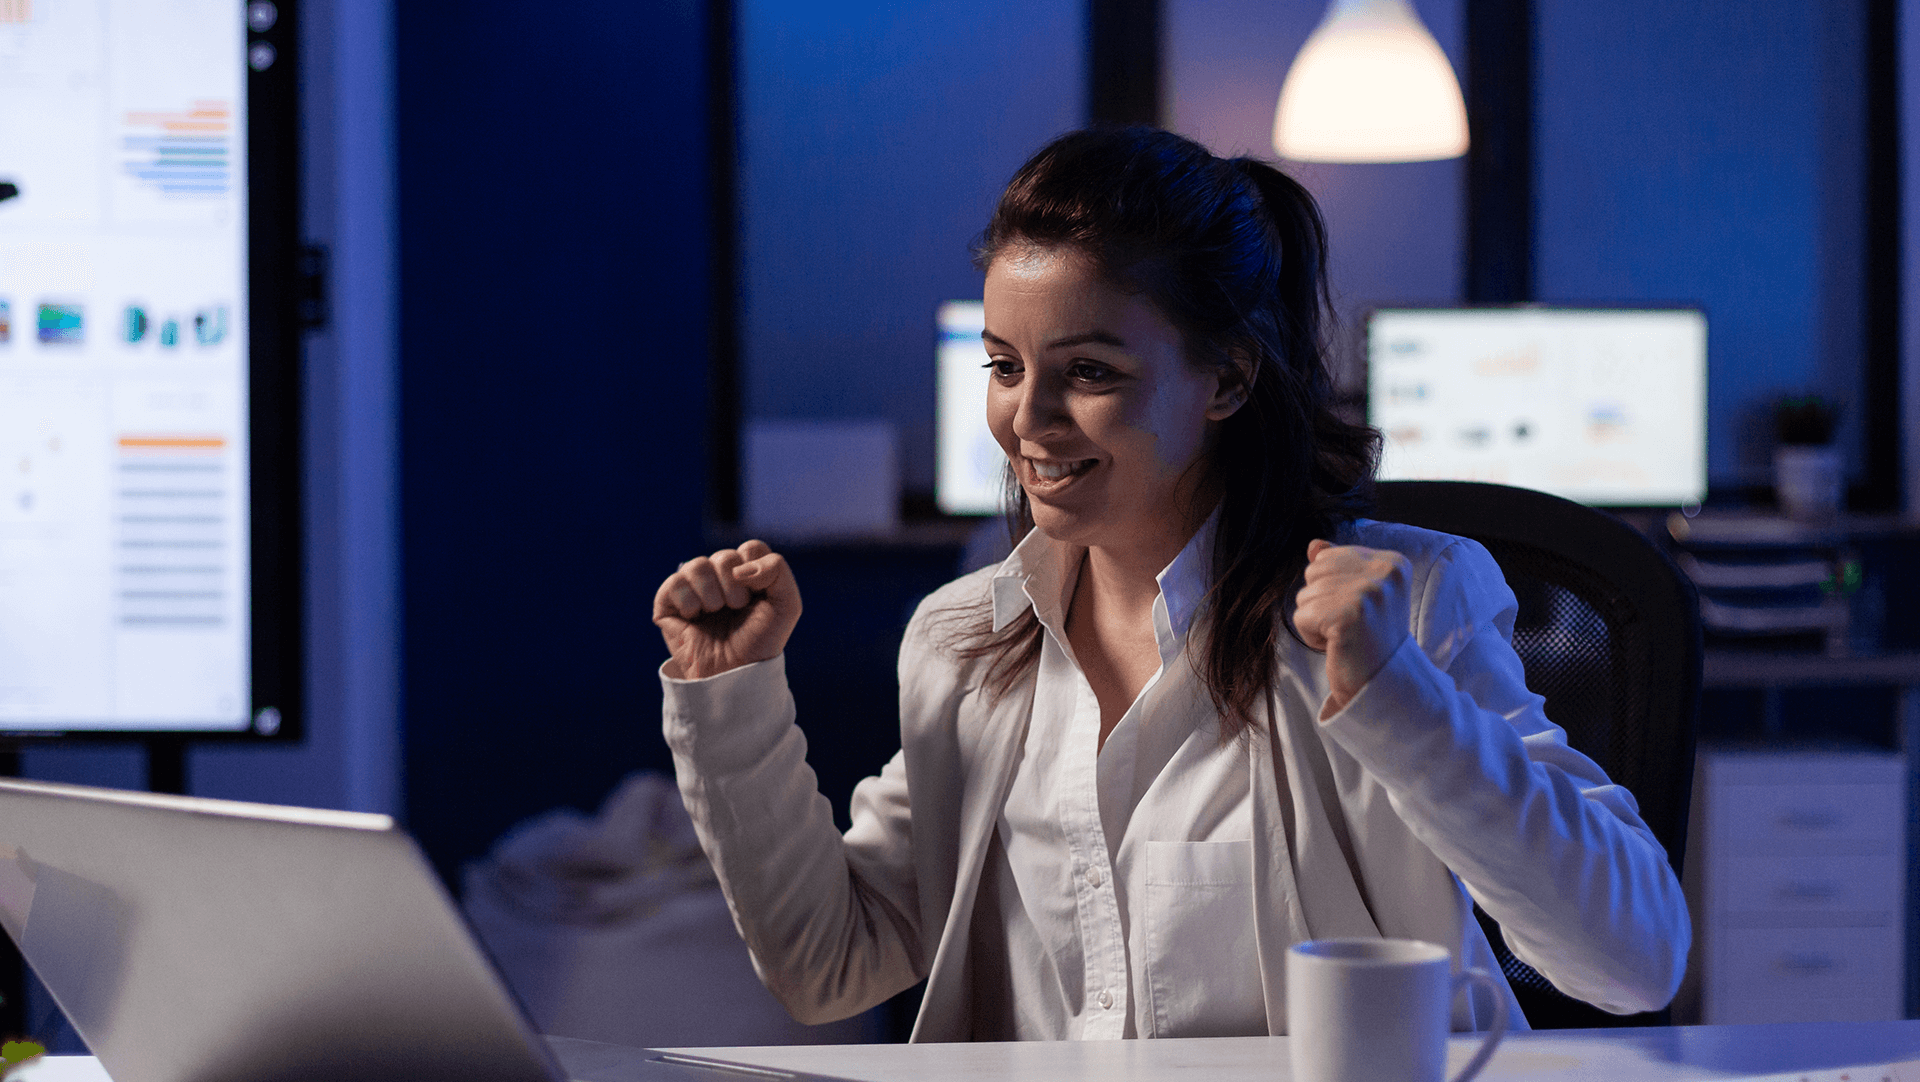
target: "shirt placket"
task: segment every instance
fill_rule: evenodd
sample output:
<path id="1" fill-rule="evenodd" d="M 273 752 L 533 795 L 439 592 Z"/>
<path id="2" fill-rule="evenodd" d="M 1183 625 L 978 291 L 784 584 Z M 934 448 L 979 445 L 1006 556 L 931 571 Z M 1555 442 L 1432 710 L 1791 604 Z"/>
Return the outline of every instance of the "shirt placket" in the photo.
<path id="1" fill-rule="evenodd" d="M 1083 1037 L 1090 1039 L 1117 1039 L 1123 1037 L 1129 1008 L 1126 947 L 1110 857 L 1100 817 L 1097 764 L 1100 718 L 1099 704 L 1088 682 L 1075 668 L 1076 691 L 1065 761 L 1068 784 L 1061 804 L 1062 828 L 1068 841 L 1075 885 L 1076 908 L 1085 958 L 1084 1018 Z"/>

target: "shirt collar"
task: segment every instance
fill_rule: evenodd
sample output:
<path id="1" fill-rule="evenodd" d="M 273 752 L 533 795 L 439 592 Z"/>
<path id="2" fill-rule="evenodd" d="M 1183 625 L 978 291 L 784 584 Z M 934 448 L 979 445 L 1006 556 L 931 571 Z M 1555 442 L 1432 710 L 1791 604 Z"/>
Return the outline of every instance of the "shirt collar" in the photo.
<path id="1" fill-rule="evenodd" d="M 1055 541 L 1033 528 L 995 572 L 992 583 L 993 627 L 997 632 L 1031 607 L 1042 622 L 1064 635 L 1064 619 L 1085 547 Z M 1213 545 L 1219 514 L 1217 506 L 1196 533 L 1157 578 L 1161 593 L 1155 604 L 1155 629 L 1163 657 L 1177 650 L 1210 587 Z"/>
<path id="2" fill-rule="evenodd" d="M 1183 641 L 1211 586 L 1214 543 L 1219 515 L 1218 505 L 1169 566 L 1156 577 L 1161 589 L 1161 601 L 1156 606 L 1156 625 L 1164 618 L 1166 626 L 1155 629 L 1163 636 L 1162 653 L 1167 653 L 1166 635 Z"/>

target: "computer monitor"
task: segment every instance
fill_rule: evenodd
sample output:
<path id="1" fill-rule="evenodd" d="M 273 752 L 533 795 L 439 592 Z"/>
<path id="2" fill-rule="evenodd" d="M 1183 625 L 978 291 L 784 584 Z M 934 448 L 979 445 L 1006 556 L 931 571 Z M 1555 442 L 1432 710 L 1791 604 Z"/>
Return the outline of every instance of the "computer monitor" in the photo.
<path id="1" fill-rule="evenodd" d="M 1501 308 L 1379 308 L 1367 316 L 1368 419 L 1384 433 L 1381 480 L 1437 479 L 1487 481 L 1533 488 L 1596 506 L 1677 506 L 1702 502 L 1706 492 L 1706 319 L 1697 308 L 1585 308 L 1528 306 Z"/>
<path id="2" fill-rule="evenodd" d="M 299 705 L 298 335 L 293 267 L 299 242 L 294 5 L 226 0 L 0 1 L 0 360 L 0 735 L 182 732 L 292 735 Z"/>
<path id="3" fill-rule="evenodd" d="M 987 360 L 981 337 L 984 327 L 983 303 L 975 300 L 955 300 L 940 304 L 937 315 L 936 457 L 936 504 L 942 513 L 961 516 L 991 515 L 1001 511 L 1005 456 L 986 423 L 987 376 L 984 366 Z"/>

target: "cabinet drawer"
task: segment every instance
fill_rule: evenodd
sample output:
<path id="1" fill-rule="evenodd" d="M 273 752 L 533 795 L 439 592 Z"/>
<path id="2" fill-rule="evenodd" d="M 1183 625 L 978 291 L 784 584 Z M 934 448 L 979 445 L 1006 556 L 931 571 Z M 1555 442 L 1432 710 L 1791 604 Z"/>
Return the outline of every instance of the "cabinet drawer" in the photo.
<path id="1" fill-rule="evenodd" d="M 1776 843 L 1821 843 L 1837 841 L 1895 841 L 1904 829 L 1903 791 L 1898 785 L 1825 785 L 1731 786 L 1711 794 L 1713 805 L 1708 812 L 1713 837 L 1721 841 Z"/>
<path id="2" fill-rule="evenodd" d="M 1883 999 L 1898 1006 L 1903 995 L 1899 929 L 1889 928 L 1742 928 L 1714 930 L 1707 955 L 1711 988 L 1728 992 L 1740 999 Z"/>
<path id="3" fill-rule="evenodd" d="M 1709 1005 L 1701 1022 L 1718 1025 L 1838 1022 L 1893 1021 L 1903 1018 L 1902 1004 L 1892 997 L 1877 997 L 1834 999 L 1768 999 L 1738 998 L 1730 994 Z"/>
<path id="4" fill-rule="evenodd" d="M 1837 856 L 1730 856 L 1718 861 L 1709 904 L 1716 913 L 1899 913 L 1903 874 L 1898 855 L 1890 850 L 1886 855 Z"/>

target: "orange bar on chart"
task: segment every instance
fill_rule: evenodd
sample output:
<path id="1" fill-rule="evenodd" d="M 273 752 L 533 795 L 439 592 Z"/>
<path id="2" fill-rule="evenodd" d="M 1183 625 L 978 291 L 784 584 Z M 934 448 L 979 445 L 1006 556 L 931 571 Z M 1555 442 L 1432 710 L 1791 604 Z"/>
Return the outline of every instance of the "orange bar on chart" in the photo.
<path id="1" fill-rule="evenodd" d="M 160 452 L 177 451 L 200 452 L 225 450 L 226 440 L 222 435 L 124 435 L 117 440 L 122 452 Z"/>

